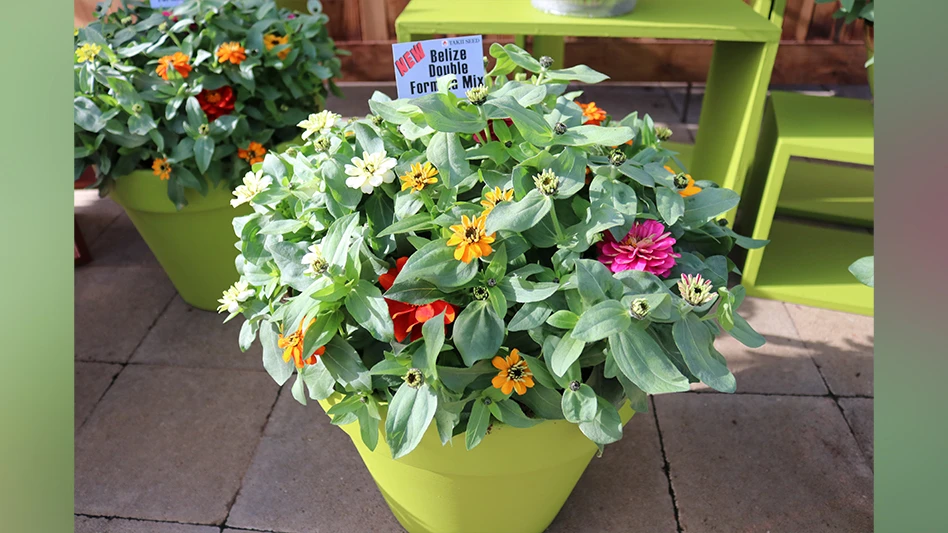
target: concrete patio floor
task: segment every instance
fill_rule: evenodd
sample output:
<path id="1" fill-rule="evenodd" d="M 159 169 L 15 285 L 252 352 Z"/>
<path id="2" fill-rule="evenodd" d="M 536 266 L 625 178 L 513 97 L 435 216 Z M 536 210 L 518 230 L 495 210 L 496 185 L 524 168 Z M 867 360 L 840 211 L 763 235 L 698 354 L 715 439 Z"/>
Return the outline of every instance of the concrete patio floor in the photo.
<path id="1" fill-rule="evenodd" d="M 237 347 L 238 320 L 221 326 L 222 317 L 184 304 L 122 209 L 93 191 L 75 191 L 77 220 L 94 260 L 75 270 L 75 523 L 77 533 L 212 533 L 250 531 L 280 533 L 401 532 L 345 433 L 334 427 L 318 406 L 297 405 L 286 386 L 282 391 L 263 370 L 259 345 L 243 355 Z M 742 313 L 769 341 L 763 348 L 751 351 L 727 336 L 716 344 L 737 376 L 738 393 L 726 395 L 695 387 L 693 392 L 653 397 L 649 413 L 636 415 L 625 429 L 625 437 L 592 462 L 549 532 L 646 533 L 772 532 L 777 533 L 865 533 L 873 528 L 873 318 L 750 298 Z M 700 105 L 700 90 L 683 114 L 684 88 L 676 86 L 600 87 L 586 96 L 618 116 L 636 108 L 673 127 L 679 140 L 692 140 Z M 348 116 L 365 114 L 364 102 L 374 87 L 346 87 L 348 99 L 330 106 Z M 806 91 L 867 96 L 862 88 L 806 87 Z"/>

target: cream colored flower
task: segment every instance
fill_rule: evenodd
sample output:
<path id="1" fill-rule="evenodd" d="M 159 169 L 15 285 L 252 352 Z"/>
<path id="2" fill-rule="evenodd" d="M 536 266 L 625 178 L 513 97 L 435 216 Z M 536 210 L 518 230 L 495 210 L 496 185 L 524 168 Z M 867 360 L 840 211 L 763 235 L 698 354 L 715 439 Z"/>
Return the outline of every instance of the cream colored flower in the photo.
<path id="1" fill-rule="evenodd" d="M 346 181 L 347 186 L 354 189 L 361 189 L 362 193 L 370 194 L 377 187 L 384 183 L 391 183 L 396 179 L 392 170 L 398 162 L 393 158 L 387 157 L 386 150 L 381 151 L 371 154 L 363 151 L 363 158 L 352 157 L 352 165 L 346 164 L 345 169 L 346 174 L 350 176 Z"/>
<path id="2" fill-rule="evenodd" d="M 303 257 L 301 261 L 302 264 L 307 266 L 307 268 L 304 272 L 304 275 L 316 278 L 326 270 L 328 264 L 322 255 L 321 250 L 318 244 L 314 244 L 308 247 L 308 252 Z"/>
<path id="3" fill-rule="evenodd" d="M 218 308 L 219 313 L 226 311 L 231 314 L 239 312 L 242 308 L 241 304 L 251 297 L 255 295 L 255 290 L 250 287 L 248 282 L 244 280 L 240 280 L 223 292 L 222 299 L 217 300 L 222 304 Z"/>
<path id="4" fill-rule="evenodd" d="M 304 140 L 318 133 L 323 135 L 328 134 L 332 127 L 341 116 L 330 111 L 326 110 L 319 113 L 310 114 L 308 118 L 298 123 L 297 126 L 304 129 L 302 136 Z"/>
<path id="5" fill-rule="evenodd" d="M 233 193 L 236 198 L 230 201 L 231 205 L 234 207 L 247 203 L 255 196 L 266 189 L 271 183 L 271 178 L 268 176 L 263 176 L 263 171 L 259 169 L 256 173 L 252 172 L 247 172 L 243 179 L 243 185 L 238 186 Z"/>

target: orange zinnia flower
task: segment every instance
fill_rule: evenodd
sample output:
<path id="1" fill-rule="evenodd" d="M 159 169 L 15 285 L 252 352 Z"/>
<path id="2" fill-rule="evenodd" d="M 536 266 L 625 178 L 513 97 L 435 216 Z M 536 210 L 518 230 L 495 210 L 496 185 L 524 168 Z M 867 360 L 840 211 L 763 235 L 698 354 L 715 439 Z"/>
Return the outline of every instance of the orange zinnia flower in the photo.
<path id="1" fill-rule="evenodd" d="M 284 349 L 283 358 L 284 362 L 289 362 L 292 358 L 297 369 L 301 369 L 306 365 L 314 365 L 317 361 L 317 357 L 322 355 L 325 351 L 325 347 L 320 347 L 314 351 L 312 355 L 305 359 L 303 357 L 303 343 L 306 329 L 316 321 L 313 318 L 307 326 L 303 328 L 303 320 L 301 320 L 299 329 L 285 338 L 281 333 L 278 338 L 278 348 Z"/>
<path id="2" fill-rule="evenodd" d="M 494 233 L 487 235 L 485 230 L 486 218 L 486 212 L 473 218 L 463 215 L 461 224 L 449 226 L 454 233 L 447 242 L 447 246 L 456 246 L 454 258 L 467 264 L 476 258 L 486 256 L 493 252 L 491 245 L 495 239 Z"/>
<path id="3" fill-rule="evenodd" d="M 695 180 L 688 174 L 676 173 L 667 164 L 664 168 L 669 172 L 675 174 L 674 182 L 679 194 L 683 197 L 689 197 L 698 194 L 703 189 L 695 184 Z"/>
<path id="4" fill-rule="evenodd" d="M 492 360 L 492 365 L 500 371 L 492 380 L 493 387 L 500 389 L 503 394 L 509 394 L 515 389 L 519 396 L 525 394 L 527 388 L 532 388 L 535 384 L 527 362 L 520 357 L 519 350 L 515 348 L 511 350 L 510 354 L 506 357 L 495 356 Z"/>
<path id="5" fill-rule="evenodd" d="M 244 48 L 239 42 L 225 42 L 220 45 L 217 50 L 216 55 L 218 62 L 222 64 L 228 62 L 238 65 L 246 59 L 246 53 Z"/>
<path id="6" fill-rule="evenodd" d="M 453 305 L 441 300 L 422 305 L 414 305 L 385 298 L 394 326 L 394 333 L 397 341 L 402 342 L 409 337 L 412 342 L 422 336 L 422 331 L 419 326 L 444 311 L 444 321 L 445 325 L 452 323 L 456 316 L 456 310 Z M 396 260 L 396 265 L 379 277 L 379 283 L 385 291 L 391 288 L 401 270 L 407 262 L 408 257 L 402 257 Z"/>
<path id="7" fill-rule="evenodd" d="M 192 68 L 189 64 L 189 57 L 181 52 L 175 52 L 174 54 L 161 57 L 156 68 L 156 72 L 163 80 L 168 80 L 168 71 L 172 68 L 178 72 L 182 78 L 187 78 Z"/>
<path id="8" fill-rule="evenodd" d="M 583 115 L 585 119 L 584 124 L 593 125 L 601 125 L 601 122 L 606 119 L 607 114 L 606 111 L 596 106 L 595 102 L 591 102 L 587 104 L 576 102 L 583 111 Z"/>
<path id="9" fill-rule="evenodd" d="M 268 51 L 272 50 L 274 47 L 284 45 L 288 43 L 289 37 L 287 36 L 281 36 L 274 34 L 268 34 L 264 36 L 264 42 L 265 46 Z M 286 58 L 292 47 L 288 47 L 277 54 L 278 58 L 282 60 Z"/>
<path id="10" fill-rule="evenodd" d="M 171 166 L 168 162 L 166 158 L 156 158 L 153 162 L 152 168 L 154 174 L 160 178 L 160 180 L 167 180 L 170 178 L 171 170 Z"/>
<path id="11" fill-rule="evenodd" d="M 247 148 L 238 148 L 238 157 L 247 161 L 251 165 L 263 161 L 267 151 L 262 144 L 251 140 Z"/>

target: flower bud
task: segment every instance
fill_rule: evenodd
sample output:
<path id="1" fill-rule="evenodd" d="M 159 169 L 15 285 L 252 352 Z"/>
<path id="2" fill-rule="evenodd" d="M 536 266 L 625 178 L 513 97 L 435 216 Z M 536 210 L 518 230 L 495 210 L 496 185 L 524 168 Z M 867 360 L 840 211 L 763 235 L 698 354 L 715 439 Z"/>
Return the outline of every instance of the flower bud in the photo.
<path id="1" fill-rule="evenodd" d="M 330 138 L 323 136 L 318 137 L 313 143 L 317 151 L 325 151 L 329 149 L 331 145 Z"/>
<path id="2" fill-rule="evenodd" d="M 540 66 L 544 69 L 548 69 L 553 65 L 554 61 L 552 57 L 548 56 L 542 56 L 539 60 Z"/>
<path id="3" fill-rule="evenodd" d="M 546 169 L 541 173 L 534 176 L 534 183 L 538 190 L 545 196 L 553 196 L 558 190 L 560 180 L 552 170 L 553 169 Z"/>
<path id="4" fill-rule="evenodd" d="M 565 124 L 561 122 L 557 122 L 554 127 L 554 133 L 557 135 L 561 135 L 565 134 L 568 128 Z"/>
<path id="5" fill-rule="evenodd" d="M 403 379 L 410 387 L 414 388 L 418 388 L 423 385 L 424 381 L 424 376 L 422 372 L 417 368 L 410 368 Z"/>
<path id="6" fill-rule="evenodd" d="M 497 285 L 497 283 L 496 279 L 492 278 L 491 278 L 487 280 L 487 284 L 489 287 L 493 287 Z"/>
<path id="7" fill-rule="evenodd" d="M 481 286 L 477 286 L 472 289 L 472 296 L 475 300 L 482 301 L 489 299 L 489 292 L 487 288 Z"/>
<path id="8" fill-rule="evenodd" d="M 478 106 L 482 105 L 487 99 L 488 91 L 487 87 L 483 85 L 478 85 L 465 93 L 470 102 L 475 105 Z"/>
<path id="9" fill-rule="evenodd" d="M 487 397 L 483 399 L 484 406 L 485 405 L 490 405 L 493 403 L 491 398 Z"/>
<path id="10" fill-rule="evenodd" d="M 616 149 L 610 153 L 609 157 L 610 163 L 614 166 L 620 166 L 628 159 L 622 150 Z"/>
<path id="11" fill-rule="evenodd" d="M 380 126 L 384 123 L 384 119 L 381 115 L 373 114 L 370 118 L 371 122 L 376 126 Z"/>
<path id="12" fill-rule="evenodd" d="M 209 125 L 207 124 L 201 124 L 198 129 L 199 134 L 202 135 L 207 135 L 209 132 Z"/>
<path id="13" fill-rule="evenodd" d="M 686 175 L 682 173 L 678 173 L 680 174 L 675 175 L 673 179 L 674 184 L 677 189 L 681 190 L 687 188 L 688 184 L 688 179 Z"/>
<path id="14" fill-rule="evenodd" d="M 632 303 L 630 307 L 630 312 L 632 316 L 636 318 L 641 319 L 645 318 L 651 311 L 650 306 L 648 302 L 645 298 L 636 298 Z"/>
<path id="15" fill-rule="evenodd" d="M 133 112 L 137 115 L 143 111 L 143 107 L 141 104 L 137 103 L 133 104 L 132 108 Z"/>
<path id="16" fill-rule="evenodd" d="M 699 274 L 692 275 L 688 274 L 683 274 L 677 284 L 682 299 L 689 304 L 695 306 L 699 306 L 712 301 L 718 296 L 713 290 L 712 281 L 706 280 Z"/>
<path id="17" fill-rule="evenodd" d="M 519 81 L 522 82 L 527 80 L 527 74 L 524 72 L 519 72 L 515 74 L 514 79 L 515 81 Z"/>
<path id="18" fill-rule="evenodd" d="M 569 383 L 569 389 L 574 392 L 578 391 L 581 387 L 581 383 L 576 380 L 574 380 Z"/>
<path id="19" fill-rule="evenodd" d="M 504 146 L 507 148 L 511 148 L 513 143 L 509 140 L 504 142 Z"/>
<path id="20" fill-rule="evenodd" d="M 662 126 L 655 126 L 655 134 L 657 138 L 661 141 L 665 141 L 669 140 L 672 136 L 673 132 L 670 128 Z"/>

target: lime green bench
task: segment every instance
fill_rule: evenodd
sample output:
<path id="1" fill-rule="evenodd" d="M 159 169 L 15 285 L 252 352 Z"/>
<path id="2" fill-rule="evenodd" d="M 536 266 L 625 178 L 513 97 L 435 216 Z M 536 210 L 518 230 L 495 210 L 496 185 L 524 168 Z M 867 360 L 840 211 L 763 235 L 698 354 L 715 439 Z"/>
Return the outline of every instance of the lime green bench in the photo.
<path id="1" fill-rule="evenodd" d="M 743 283 L 749 295 L 868 315 L 874 313 L 873 290 L 859 283 L 848 271 L 848 266 L 857 259 L 873 254 L 873 237 L 865 227 L 871 227 L 873 215 L 873 175 L 872 170 L 790 159 L 796 157 L 867 166 L 874 165 L 873 107 L 871 101 L 843 98 L 833 98 L 774 91 L 767 102 L 755 157 L 735 227 L 756 239 L 769 239 L 771 243 L 763 248 L 748 251 L 743 269 Z M 788 214 L 805 220 L 775 219 L 775 214 Z M 826 221 L 846 224 L 852 227 L 829 226 Z"/>
<path id="2" fill-rule="evenodd" d="M 767 89 L 779 42 L 786 0 L 753 0 L 749 5 L 739 0 L 639 0 L 635 10 L 623 16 L 608 18 L 591 18 L 560 16 L 543 13 L 532 7 L 529 0 L 411 0 L 395 22 L 397 37 L 400 42 L 427 39 L 435 35 L 476 34 L 515 35 L 517 43 L 523 45 L 525 36 L 532 36 L 533 55 L 547 55 L 553 58 L 555 67 L 563 66 L 564 38 L 568 36 L 710 40 L 715 42 L 695 146 L 682 148 L 688 151 L 688 170 L 696 179 L 714 181 L 722 186 L 740 191 L 752 157 Z"/>

